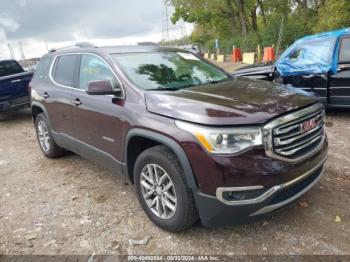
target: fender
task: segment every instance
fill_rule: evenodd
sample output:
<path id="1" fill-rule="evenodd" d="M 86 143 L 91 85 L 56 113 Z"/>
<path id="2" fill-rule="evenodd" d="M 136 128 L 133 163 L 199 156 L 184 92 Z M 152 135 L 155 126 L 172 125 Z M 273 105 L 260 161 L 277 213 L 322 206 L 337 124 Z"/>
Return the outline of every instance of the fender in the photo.
<path id="1" fill-rule="evenodd" d="M 125 171 L 124 169 L 124 174 L 128 174 L 127 167 L 128 166 L 127 151 L 128 144 L 131 138 L 137 136 L 148 138 L 163 144 L 171 149 L 176 155 L 184 171 L 186 179 L 187 185 L 192 189 L 197 189 L 198 187 L 191 167 L 185 152 L 178 143 L 174 140 L 164 135 L 149 130 L 138 128 L 134 128 L 129 131 L 126 138 L 124 153 L 125 155 L 126 165 L 124 165 Z"/>
<path id="2" fill-rule="evenodd" d="M 52 127 L 50 118 L 49 117 L 48 113 L 44 105 L 38 102 L 34 101 L 33 100 L 31 104 L 31 108 L 32 110 L 33 106 L 38 107 L 42 110 L 45 115 L 48 122 L 50 128 Z M 33 120 L 34 122 L 34 119 Z"/>

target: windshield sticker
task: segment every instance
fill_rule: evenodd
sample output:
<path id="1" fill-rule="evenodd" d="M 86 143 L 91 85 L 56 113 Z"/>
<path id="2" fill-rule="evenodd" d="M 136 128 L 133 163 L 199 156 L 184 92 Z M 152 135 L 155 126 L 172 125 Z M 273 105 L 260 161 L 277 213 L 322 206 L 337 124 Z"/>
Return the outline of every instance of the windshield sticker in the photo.
<path id="1" fill-rule="evenodd" d="M 179 55 L 183 58 L 187 60 L 198 60 L 199 62 L 199 59 L 194 55 L 190 53 L 186 53 L 178 52 Z"/>

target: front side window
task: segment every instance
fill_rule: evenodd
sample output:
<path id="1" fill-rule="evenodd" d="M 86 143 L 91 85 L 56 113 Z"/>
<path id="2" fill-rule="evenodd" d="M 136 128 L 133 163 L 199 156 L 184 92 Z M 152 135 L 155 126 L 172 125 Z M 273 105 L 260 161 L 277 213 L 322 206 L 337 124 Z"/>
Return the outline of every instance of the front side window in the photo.
<path id="1" fill-rule="evenodd" d="M 53 73 L 53 77 L 56 83 L 69 87 L 74 87 L 75 79 L 76 72 L 79 59 L 79 55 L 75 55 L 73 54 L 71 55 L 62 55 L 56 58 L 55 67 L 54 65 Z"/>
<path id="2" fill-rule="evenodd" d="M 345 38 L 341 40 L 340 50 L 339 57 L 339 63 L 341 64 L 350 63 L 350 38 Z"/>
<path id="3" fill-rule="evenodd" d="M 103 80 L 107 80 L 111 82 L 112 87 L 116 87 L 117 85 L 117 80 L 115 76 L 109 67 L 103 60 L 96 56 L 92 55 L 83 55 L 82 57 L 80 70 L 79 83 L 79 89 L 86 90 L 88 89 L 89 82 L 94 81 Z"/>
<path id="4" fill-rule="evenodd" d="M 176 90 L 199 85 L 219 82 L 231 79 L 228 75 L 214 66 L 209 64 L 190 53 L 180 52 L 146 52 L 144 53 L 133 53 L 113 54 L 112 56 L 130 80 L 132 82 L 138 87 L 145 90 L 153 90 L 172 89 Z"/>
<path id="5" fill-rule="evenodd" d="M 2 77 L 7 76 L 24 72 L 23 68 L 15 61 L 4 61 L 0 62 L 0 77 Z"/>
<path id="6" fill-rule="evenodd" d="M 298 48 L 296 49 L 290 54 L 289 58 L 292 60 L 296 60 L 301 57 L 302 51 L 302 49 Z"/>

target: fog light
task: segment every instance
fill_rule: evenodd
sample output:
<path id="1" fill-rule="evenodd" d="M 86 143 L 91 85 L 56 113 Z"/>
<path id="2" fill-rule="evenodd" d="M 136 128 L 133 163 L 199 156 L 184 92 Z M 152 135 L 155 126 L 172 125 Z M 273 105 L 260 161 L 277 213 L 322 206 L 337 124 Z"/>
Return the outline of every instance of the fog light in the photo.
<path id="1" fill-rule="evenodd" d="M 244 192 L 225 192 L 224 194 L 224 198 L 230 201 L 243 200 L 247 199 L 246 198 L 246 193 Z"/>
<path id="2" fill-rule="evenodd" d="M 236 201 L 249 200 L 254 199 L 260 196 L 264 193 L 265 193 L 267 189 L 259 189 L 255 190 L 239 191 L 226 191 L 222 192 L 222 196 L 225 200 L 230 201 Z"/>
<path id="3" fill-rule="evenodd" d="M 246 194 L 242 192 L 238 192 L 234 193 L 231 192 L 232 196 L 233 199 L 236 200 L 242 200 L 246 199 Z"/>

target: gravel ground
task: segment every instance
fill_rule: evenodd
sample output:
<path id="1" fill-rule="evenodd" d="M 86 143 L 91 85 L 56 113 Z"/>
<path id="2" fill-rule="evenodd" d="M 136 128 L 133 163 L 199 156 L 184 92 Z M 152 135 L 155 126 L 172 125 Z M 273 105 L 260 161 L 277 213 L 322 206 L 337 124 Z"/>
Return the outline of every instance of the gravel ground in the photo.
<path id="1" fill-rule="evenodd" d="M 209 229 L 197 224 L 187 231 L 175 234 L 162 231 L 150 222 L 139 205 L 132 185 L 126 185 L 117 176 L 90 162 L 74 154 L 69 154 L 57 160 L 49 160 L 42 155 L 37 144 L 29 110 L 23 110 L 18 112 L 0 116 L 0 254 L 43 254 L 47 255 L 64 254 L 155 254 L 159 255 L 178 254 L 223 254 L 227 255 L 262 254 L 266 255 L 297 254 L 350 254 L 350 124 L 350 111 L 340 110 L 327 112 L 327 128 L 330 142 L 329 157 L 325 175 L 318 184 L 303 197 L 303 201 L 293 205 L 288 209 L 268 219 L 251 224 L 227 228 Z M 143 240 L 137 245 L 132 245 L 133 240 Z"/>

